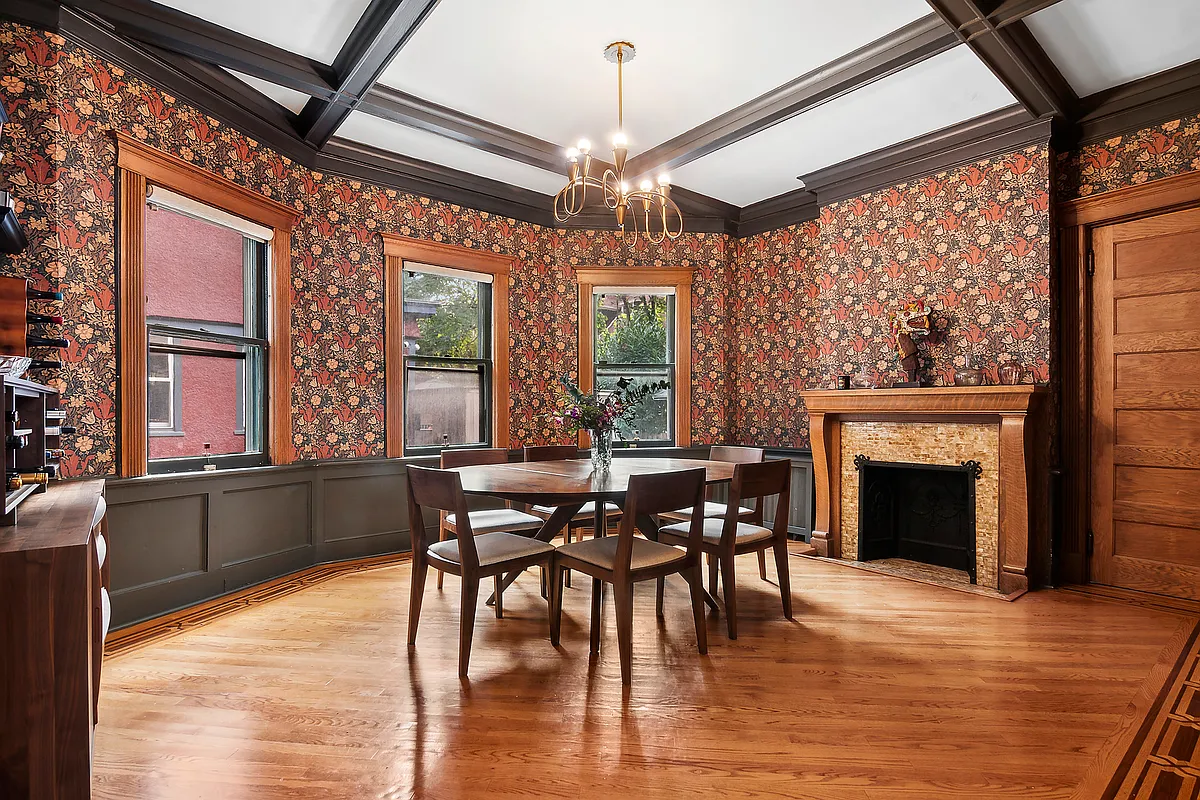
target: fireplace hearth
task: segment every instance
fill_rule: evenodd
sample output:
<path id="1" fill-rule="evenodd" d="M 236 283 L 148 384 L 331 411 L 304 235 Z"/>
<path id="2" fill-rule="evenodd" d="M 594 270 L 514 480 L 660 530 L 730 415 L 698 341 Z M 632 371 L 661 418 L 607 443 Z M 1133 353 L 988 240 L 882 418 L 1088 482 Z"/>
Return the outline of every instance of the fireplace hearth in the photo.
<path id="1" fill-rule="evenodd" d="M 854 457 L 854 467 L 859 473 L 858 561 L 869 561 L 897 558 L 966 572 L 972 584 L 976 583 L 976 553 L 975 484 L 983 471 L 976 461 L 965 461 L 958 465 L 948 465 L 874 461 L 861 454 Z"/>

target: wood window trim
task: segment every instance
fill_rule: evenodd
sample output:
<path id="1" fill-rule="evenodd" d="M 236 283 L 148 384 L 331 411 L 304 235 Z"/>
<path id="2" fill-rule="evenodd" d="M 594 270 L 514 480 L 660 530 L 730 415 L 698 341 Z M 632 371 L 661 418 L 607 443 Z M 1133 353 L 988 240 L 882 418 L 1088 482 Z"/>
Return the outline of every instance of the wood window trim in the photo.
<path id="1" fill-rule="evenodd" d="M 615 286 L 673 288 L 675 293 L 675 431 L 675 447 L 691 447 L 691 292 L 694 270 L 690 268 L 653 268 L 595 267 L 577 269 L 576 274 L 579 290 L 579 388 L 586 393 L 592 391 L 594 382 L 592 359 L 594 331 L 591 322 L 595 314 L 593 295 L 596 287 Z M 580 433 L 579 447 L 590 447 L 586 433 Z"/>
<path id="2" fill-rule="evenodd" d="M 284 465 L 294 461 L 291 408 L 291 233 L 301 216 L 295 209 L 263 196 L 122 133 L 115 133 L 118 181 L 118 297 L 119 476 L 138 477 L 148 473 L 148 456 L 145 276 L 146 188 L 153 184 L 275 230 L 270 247 L 268 315 L 268 372 L 267 449 L 271 465 Z"/>
<path id="3" fill-rule="evenodd" d="M 1060 398 L 1059 454 L 1063 472 L 1062 533 L 1055 557 L 1055 583 L 1089 583 L 1090 573 L 1087 539 L 1090 528 L 1091 418 L 1092 305 L 1089 260 L 1093 228 L 1145 217 L 1200 207 L 1200 170 L 1056 204 L 1058 286 L 1062 301 L 1055 305 L 1058 312 L 1058 378 Z"/>
<path id="4" fill-rule="evenodd" d="M 493 447 L 508 449 L 509 443 L 509 354 L 510 350 L 509 299 L 510 274 L 514 261 L 511 257 L 454 245 L 383 233 L 385 263 L 384 276 L 386 453 L 389 458 L 404 457 L 403 338 L 403 311 L 402 278 L 405 262 L 413 262 L 491 275 L 492 279 L 492 378 L 493 394 L 491 426 Z"/>

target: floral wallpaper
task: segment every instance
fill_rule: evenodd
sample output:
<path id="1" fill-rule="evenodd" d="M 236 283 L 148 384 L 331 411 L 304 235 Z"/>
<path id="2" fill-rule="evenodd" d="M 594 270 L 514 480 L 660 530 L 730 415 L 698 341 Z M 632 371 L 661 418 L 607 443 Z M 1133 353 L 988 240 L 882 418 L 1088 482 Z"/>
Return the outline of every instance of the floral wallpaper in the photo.
<path id="1" fill-rule="evenodd" d="M 902 380 L 890 330 L 890 313 L 910 300 L 921 299 L 931 308 L 939 331 L 922 346 L 923 375 L 935 385 L 952 385 L 955 369 L 965 366 L 968 356 L 997 383 L 997 365 L 1012 360 L 1027 366 L 1030 380 L 1048 381 L 1050 369 L 1049 153 L 1043 144 L 823 207 L 818 221 L 750 237 L 740 242 L 732 304 L 735 323 L 734 431 L 739 440 L 777 446 L 808 446 L 807 416 L 795 392 L 804 388 L 831 388 L 837 376 L 866 370 L 877 383 Z"/>
<path id="2" fill-rule="evenodd" d="M 1062 200 L 1096 194 L 1200 169 L 1200 114 L 1195 114 L 1096 143 L 1085 145 L 1077 150 L 1059 154 L 1057 158 L 1056 186 Z"/>
<path id="3" fill-rule="evenodd" d="M 1012 359 L 1029 367 L 1029 381 L 1050 379 L 1049 156 L 1047 146 L 1034 146 L 824 207 L 818 220 L 736 240 L 722 234 L 688 233 L 678 241 L 627 249 L 612 232 L 550 229 L 357 181 L 312 172 L 58 36 L 0 24 L 0 98 L 10 114 L 0 184 L 10 184 L 32 246 L 20 256 L 0 259 L 2 274 L 25 275 L 65 291 L 70 345 L 57 383 L 80 434 L 68 443 L 67 475 L 111 475 L 115 461 L 114 148 L 109 131 L 120 130 L 299 210 L 303 218 L 293 234 L 291 359 L 294 443 L 300 459 L 371 457 L 383 455 L 384 392 L 381 230 L 508 254 L 517 260 L 510 287 L 510 439 L 513 446 L 566 440 L 544 420 L 560 373 L 577 376 L 578 313 L 574 269 L 584 265 L 692 266 L 695 270 L 692 326 L 693 438 L 698 443 L 729 441 L 785 447 L 808 447 L 807 417 L 798 390 L 832 385 L 836 376 L 865 370 L 884 382 L 900 377 L 889 328 L 889 313 L 907 300 L 925 299 L 940 322 L 939 333 L 923 351 L 923 372 L 937 384 L 952 384 L 954 371 L 971 355 L 995 381 L 996 364 Z M 1196 167 L 1200 120 L 1190 118 L 1058 157 L 1058 184 L 1087 194 Z"/>
<path id="4" fill-rule="evenodd" d="M 543 418 L 558 373 L 577 374 L 577 307 L 574 266 L 614 264 L 695 266 L 697 270 L 693 300 L 693 439 L 700 443 L 723 441 L 728 435 L 725 337 L 712 337 L 724 324 L 731 246 L 725 235 L 691 234 L 657 247 L 643 244 L 632 254 L 609 232 L 558 231 L 348 179 L 313 172 L 60 37 L 13 24 L 0 25 L 0 96 L 11 118 L 4 132 L 5 159 L 0 164 L 0 185 L 10 185 L 32 246 L 19 256 L 0 258 L 0 274 L 28 276 L 65 292 L 66 337 L 72 342 L 57 377 L 39 376 L 58 385 L 79 435 L 65 442 L 64 475 L 111 475 L 115 464 L 116 394 L 114 274 L 115 150 L 110 131 L 119 130 L 299 210 L 303 218 L 293 234 L 291 359 L 294 444 L 299 459 L 383 456 L 384 390 L 381 230 L 510 254 L 517 260 L 510 295 L 511 445 L 564 440 Z"/>

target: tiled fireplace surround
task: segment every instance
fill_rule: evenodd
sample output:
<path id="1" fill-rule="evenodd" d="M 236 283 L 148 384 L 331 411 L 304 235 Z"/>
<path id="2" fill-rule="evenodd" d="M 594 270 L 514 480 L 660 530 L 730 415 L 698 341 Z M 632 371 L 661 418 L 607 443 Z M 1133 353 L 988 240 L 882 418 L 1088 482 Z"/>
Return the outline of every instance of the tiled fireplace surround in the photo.
<path id="1" fill-rule="evenodd" d="M 885 390 L 811 391 L 803 393 L 809 411 L 817 489 L 817 518 L 812 542 L 821 555 L 848 560 L 858 560 L 859 484 L 853 458 L 861 453 L 876 461 L 955 466 L 973 459 L 983 468 L 975 487 L 977 585 L 1011 595 L 1033 587 L 1042 579 L 1046 536 L 1044 479 L 1037 478 L 1044 463 L 1037 445 L 1044 437 L 1034 435 L 1042 392 L 1034 386 L 995 386 Z"/>

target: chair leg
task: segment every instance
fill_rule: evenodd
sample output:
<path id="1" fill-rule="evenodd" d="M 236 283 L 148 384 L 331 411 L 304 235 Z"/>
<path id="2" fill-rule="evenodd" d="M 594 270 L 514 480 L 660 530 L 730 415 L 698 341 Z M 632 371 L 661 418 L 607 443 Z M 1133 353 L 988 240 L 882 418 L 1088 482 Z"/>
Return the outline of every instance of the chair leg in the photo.
<path id="1" fill-rule="evenodd" d="M 497 619 L 503 619 L 503 601 L 502 597 L 503 581 L 503 575 L 499 573 L 494 576 L 495 615 Z"/>
<path id="2" fill-rule="evenodd" d="M 727 621 L 728 636 L 732 640 L 737 639 L 736 624 L 736 590 L 735 559 L 730 552 L 719 559 L 721 572 L 721 576 Z"/>
<path id="3" fill-rule="evenodd" d="M 600 651 L 603 603 L 603 582 L 599 579 L 593 577 L 592 584 L 590 634 L 590 652 L 597 655 Z"/>
<path id="4" fill-rule="evenodd" d="M 480 582 L 478 578 L 469 579 L 464 575 L 462 579 L 460 628 L 459 677 L 463 678 L 467 677 L 469 664 L 474 623 Z"/>
<path id="5" fill-rule="evenodd" d="M 659 617 L 663 616 L 664 599 L 665 591 L 665 577 L 661 577 L 657 579 L 656 599 L 656 613 Z"/>
<path id="6" fill-rule="evenodd" d="M 563 574 L 565 570 L 561 567 L 555 565 L 550 568 L 551 582 L 549 610 L 550 618 L 550 640 L 553 646 L 557 647 L 560 642 L 561 623 L 563 592 Z"/>
<path id="7" fill-rule="evenodd" d="M 570 544 L 572 540 L 571 526 L 569 522 L 563 531 L 564 540 L 564 544 Z M 567 569 L 565 571 L 565 586 L 570 589 L 571 586 L 571 570 Z"/>
<path id="8" fill-rule="evenodd" d="M 698 562 L 696 565 L 686 570 L 683 574 L 689 585 L 699 654 L 703 655 L 707 653 L 707 633 L 704 609 L 704 603 L 702 581 L 702 571 Z"/>
<path id="9" fill-rule="evenodd" d="M 767 575 L 766 556 L 765 551 L 759 551 L 758 554 L 760 580 L 767 581 Z"/>
<path id="10" fill-rule="evenodd" d="M 428 563 L 422 556 L 413 559 L 412 572 L 410 582 L 410 604 L 408 626 L 408 644 L 414 646 L 419 623 L 425 584 L 428 570 Z"/>
<path id="11" fill-rule="evenodd" d="M 633 583 L 622 586 L 614 586 L 614 597 L 619 651 L 622 679 L 622 683 L 627 686 L 631 684 L 632 660 L 632 628 L 633 606 Z"/>
<path id="12" fill-rule="evenodd" d="M 774 551 L 782 603 L 785 617 L 789 620 L 793 619 L 792 600 L 790 589 L 790 575 L 787 545 L 785 541 L 777 541 L 774 546 Z"/>
<path id="13" fill-rule="evenodd" d="M 442 591 L 444 582 L 444 572 L 438 569 L 436 577 L 436 585 L 438 592 Z M 448 532 L 444 525 L 439 525 L 439 541 L 446 541 Z"/>
<path id="14" fill-rule="evenodd" d="M 718 559 L 714 553 L 707 554 L 708 566 L 709 593 L 715 598 L 718 592 Z"/>

